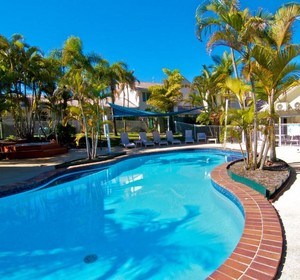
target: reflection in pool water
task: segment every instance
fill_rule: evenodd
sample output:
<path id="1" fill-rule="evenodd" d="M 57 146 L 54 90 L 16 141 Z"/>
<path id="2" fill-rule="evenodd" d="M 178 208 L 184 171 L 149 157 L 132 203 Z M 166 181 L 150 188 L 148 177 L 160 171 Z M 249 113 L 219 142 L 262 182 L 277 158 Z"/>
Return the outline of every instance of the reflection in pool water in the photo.
<path id="1" fill-rule="evenodd" d="M 1 199 L 0 210 L 1 227 L 0 234 L 1 239 L 0 250 L 0 279 L 167 279 L 204 279 L 216 269 L 231 253 L 240 239 L 244 224 L 244 218 L 240 209 L 232 202 L 213 188 L 210 179 L 210 172 L 215 166 L 224 162 L 224 155 L 201 151 L 167 153 L 136 157 L 121 161 L 104 169 L 58 185 Z"/>

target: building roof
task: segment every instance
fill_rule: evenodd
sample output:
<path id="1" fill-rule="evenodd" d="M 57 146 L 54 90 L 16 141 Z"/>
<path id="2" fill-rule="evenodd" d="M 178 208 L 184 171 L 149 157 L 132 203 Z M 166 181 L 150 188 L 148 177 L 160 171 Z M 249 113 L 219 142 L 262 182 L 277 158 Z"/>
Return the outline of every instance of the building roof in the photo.
<path id="1" fill-rule="evenodd" d="M 135 85 L 136 89 L 141 90 L 147 90 L 150 86 L 161 85 L 163 84 L 161 83 L 145 82 L 137 82 Z"/>

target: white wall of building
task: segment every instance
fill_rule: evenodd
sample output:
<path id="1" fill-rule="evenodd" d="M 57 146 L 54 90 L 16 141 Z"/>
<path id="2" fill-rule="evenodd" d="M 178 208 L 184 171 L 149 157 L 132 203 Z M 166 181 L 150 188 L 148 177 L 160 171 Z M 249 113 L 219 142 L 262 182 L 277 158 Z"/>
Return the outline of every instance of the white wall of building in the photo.
<path id="1" fill-rule="evenodd" d="M 115 104 L 126 107 L 137 108 L 143 110 L 144 110 L 148 107 L 147 103 L 147 99 L 148 99 L 150 94 L 149 89 L 149 87 L 157 85 L 162 85 L 158 83 L 143 82 L 139 82 L 141 83 L 136 83 L 135 89 L 125 88 L 119 95 L 115 100 Z M 183 98 L 184 100 L 191 91 L 190 88 L 186 87 L 182 87 Z M 177 111 L 179 106 L 180 107 L 188 107 L 188 104 L 184 104 L 184 102 L 181 102 L 178 106 L 178 107 L 174 108 L 174 111 Z M 185 79 L 182 84 L 190 84 L 190 82 Z"/>

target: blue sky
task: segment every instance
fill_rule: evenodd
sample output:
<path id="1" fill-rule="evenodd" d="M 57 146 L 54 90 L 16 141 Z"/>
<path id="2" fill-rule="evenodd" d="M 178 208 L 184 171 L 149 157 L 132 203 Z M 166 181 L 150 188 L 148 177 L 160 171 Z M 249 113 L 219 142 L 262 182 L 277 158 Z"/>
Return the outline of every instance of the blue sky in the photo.
<path id="1" fill-rule="evenodd" d="M 47 54 L 53 49 L 62 47 L 65 40 L 72 35 L 80 37 L 83 43 L 85 53 L 94 52 L 100 54 L 111 63 L 118 61 L 123 61 L 127 63 L 130 69 L 135 71 L 135 75 L 140 81 L 159 82 L 165 77 L 161 68 L 178 69 L 189 80 L 200 74 L 203 64 L 211 65 L 211 60 L 205 49 L 205 42 L 199 42 L 195 35 L 195 13 L 197 6 L 203 1 L 197 0 L 82 0 L 53 0 L 49 1 L 41 0 L 1 0 L 0 33 L 9 39 L 12 34 L 19 33 L 24 35 L 26 42 L 33 46 L 38 46 Z M 264 1 L 254 0 L 250 1 L 240 0 L 242 9 L 248 7 L 253 11 L 260 7 L 273 12 L 284 3 L 291 1 L 276 0 Z M 300 43 L 300 28 L 296 29 L 295 43 Z M 300 27 L 299 22 L 296 27 Z"/>

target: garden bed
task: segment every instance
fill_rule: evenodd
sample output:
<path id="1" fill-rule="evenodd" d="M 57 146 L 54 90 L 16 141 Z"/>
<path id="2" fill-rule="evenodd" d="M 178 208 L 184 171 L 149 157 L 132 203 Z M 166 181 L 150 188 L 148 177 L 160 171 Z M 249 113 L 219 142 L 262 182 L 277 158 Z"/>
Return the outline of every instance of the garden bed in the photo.
<path id="1" fill-rule="evenodd" d="M 269 166 L 265 166 L 263 170 L 258 169 L 254 170 L 245 170 L 245 166 L 243 161 L 236 161 L 229 165 L 228 170 L 239 177 L 242 177 L 247 179 L 250 181 L 254 182 L 262 187 L 266 190 L 266 195 L 268 198 L 275 194 L 279 190 L 283 187 L 288 180 L 290 175 L 290 168 L 288 164 L 281 160 L 277 160 L 279 161 L 274 162 Z M 242 181 L 247 185 L 249 185 L 246 181 Z"/>

